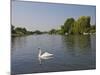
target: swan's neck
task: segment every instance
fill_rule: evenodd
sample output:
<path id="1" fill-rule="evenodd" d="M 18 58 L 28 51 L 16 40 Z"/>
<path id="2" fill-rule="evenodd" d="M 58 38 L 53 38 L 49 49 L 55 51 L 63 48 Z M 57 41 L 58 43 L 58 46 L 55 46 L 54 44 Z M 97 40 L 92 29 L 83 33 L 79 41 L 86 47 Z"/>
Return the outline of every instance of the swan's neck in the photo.
<path id="1" fill-rule="evenodd" d="M 41 53 L 41 49 L 39 49 L 39 56 L 40 58 L 42 51 Z"/>

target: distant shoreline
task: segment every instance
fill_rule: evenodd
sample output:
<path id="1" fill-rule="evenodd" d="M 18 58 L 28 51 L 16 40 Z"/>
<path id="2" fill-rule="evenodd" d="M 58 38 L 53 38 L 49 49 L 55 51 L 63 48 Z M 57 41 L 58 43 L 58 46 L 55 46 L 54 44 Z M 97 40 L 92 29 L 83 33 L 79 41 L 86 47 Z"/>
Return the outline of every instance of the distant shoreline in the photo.
<path id="1" fill-rule="evenodd" d="M 53 34 L 68 35 L 70 34 L 75 35 L 87 35 L 96 34 L 96 25 L 92 25 L 90 24 L 91 18 L 90 16 L 81 16 L 76 20 L 73 18 L 72 17 L 67 19 L 66 20 L 63 24 L 64 25 L 61 25 L 60 29 L 50 29 L 52 30 L 41 32 L 43 31 L 38 30 L 32 31 L 28 31 L 26 28 L 16 27 L 12 25 L 11 26 L 11 30 L 12 36 L 16 37 L 17 36 L 21 36 L 35 34 L 39 34 L 37 35 L 44 34 Z"/>

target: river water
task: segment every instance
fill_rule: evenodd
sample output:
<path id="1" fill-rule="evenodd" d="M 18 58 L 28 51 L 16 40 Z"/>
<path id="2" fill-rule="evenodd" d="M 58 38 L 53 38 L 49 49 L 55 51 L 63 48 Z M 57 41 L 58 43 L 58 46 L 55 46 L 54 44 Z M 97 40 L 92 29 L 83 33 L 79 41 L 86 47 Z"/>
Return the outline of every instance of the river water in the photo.
<path id="1" fill-rule="evenodd" d="M 44 72 L 50 72 L 63 71 L 67 71 L 80 70 L 95 69 L 96 67 L 96 36 L 94 35 L 68 35 L 64 36 L 60 35 L 52 35 L 44 34 L 42 35 L 33 35 L 20 37 L 16 37 L 12 38 L 11 56 L 11 71 L 12 75 L 17 74 L 37 73 Z M 53 57 L 53 58 L 46 60 L 41 60 L 41 65 L 40 62 L 38 59 L 38 56 L 39 52 L 38 48 L 41 48 L 43 53 L 44 51 L 54 54 Z"/>

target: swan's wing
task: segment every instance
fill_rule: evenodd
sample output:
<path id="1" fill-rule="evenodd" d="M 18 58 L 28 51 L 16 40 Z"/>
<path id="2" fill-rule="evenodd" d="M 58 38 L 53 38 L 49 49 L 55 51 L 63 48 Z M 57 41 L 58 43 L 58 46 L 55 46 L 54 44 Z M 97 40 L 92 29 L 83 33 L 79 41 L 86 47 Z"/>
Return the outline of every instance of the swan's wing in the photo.
<path id="1" fill-rule="evenodd" d="M 44 53 L 40 56 L 45 57 L 52 56 L 53 54 L 46 52 Z"/>
<path id="2" fill-rule="evenodd" d="M 43 59 L 50 59 L 54 57 L 42 57 L 44 58 L 40 58 Z"/>

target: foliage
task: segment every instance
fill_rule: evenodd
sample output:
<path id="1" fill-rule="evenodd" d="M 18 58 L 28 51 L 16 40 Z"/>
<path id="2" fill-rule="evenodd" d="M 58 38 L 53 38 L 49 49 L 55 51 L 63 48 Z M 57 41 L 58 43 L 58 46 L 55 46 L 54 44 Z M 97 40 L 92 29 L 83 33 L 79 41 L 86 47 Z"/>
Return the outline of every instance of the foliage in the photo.
<path id="1" fill-rule="evenodd" d="M 33 34 L 33 32 L 32 31 L 28 31 L 26 30 L 28 29 L 19 27 L 15 28 L 12 24 L 11 26 L 11 30 L 12 36 L 20 36 Z"/>
<path id="2" fill-rule="evenodd" d="M 22 28 L 18 27 L 15 29 L 16 33 L 21 33 L 26 34 L 27 32 L 26 28 Z"/>
<path id="3" fill-rule="evenodd" d="M 57 31 L 55 29 L 51 29 L 49 32 L 49 34 L 56 34 Z"/>
<path id="4" fill-rule="evenodd" d="M 15 28 L 12 24 L 11 26 L 11 32 L 14 33 L 15 33 L 14 27 Z"/>
<path id="5" fill-rule="evenodd" d="M 78 20 L 76 21 L 73 18 L 68 18 L 65 22 L 63 26 L 61 26 L 61 32 L 62 32 L 62 34 L 68 33 L 68 34 L 83 34 L 85 32 L 85 33 L 89 33 L 90 31 L 93 32 L 94 31 L 95 32 L 95 28 L 93 29 L 93 27 L 91 28 L 91 25 L 90 25 L 90 16 L 82 16 L 78 18 Z M 91 31 L 92 30 L 92 31 Z"/>
<path id="6" fill-rule="evenodd" d="M 76 21 L 72 18 L 68 18 L 65 22 L 63 27 L 64 31 L 63 29 L 64 33 L 68 32 L 66 33 L 71 33 L 72 28 L 74 24 L 74 21 Z"/>
<path id="7" fill-rule="evenodd" d="M 74 29 L 76 32 L 77 33 L 82 34 L 83 32 L 87 32 L 87 31 L 90 26 L 90 17 L 86 16 L 81 16 L 81 18 L 80 16 L 78 20 L 77 20 L 75 25 L 76 25 Z"/>
<path id="8" fill-rule="evenodd" d="M 82 34 L 87 33 L 85 34 L 95 33 L 96 31 L 96 25 L 90 25 L 90 20 L 91 20 L 90 16 L 81 16 L 76 20 L 73 19 L 75 18 L 69 18 L 65 21 L 63 25 L 62 24 L 59 30 L 53 29 L 51 29 L 51 30 L 47 32 L 47 31 L 42 32 L 38 30 L 34 31 L 35 32 L 31 31 L 27 31 L 27 30 L 28 29 L 19 27 L 15 28 L 12 24 L 11 26 L 11 29 L 12 35 L 22 35 L 37 34 L 62 34 L 60 35 L 69 34 Z"/>
<path id="9" fill-rule="evenodd" d="M 41 34 L 43 33 L 38 30 L 37 30 L 32 33 L 34 34 Z"/>

